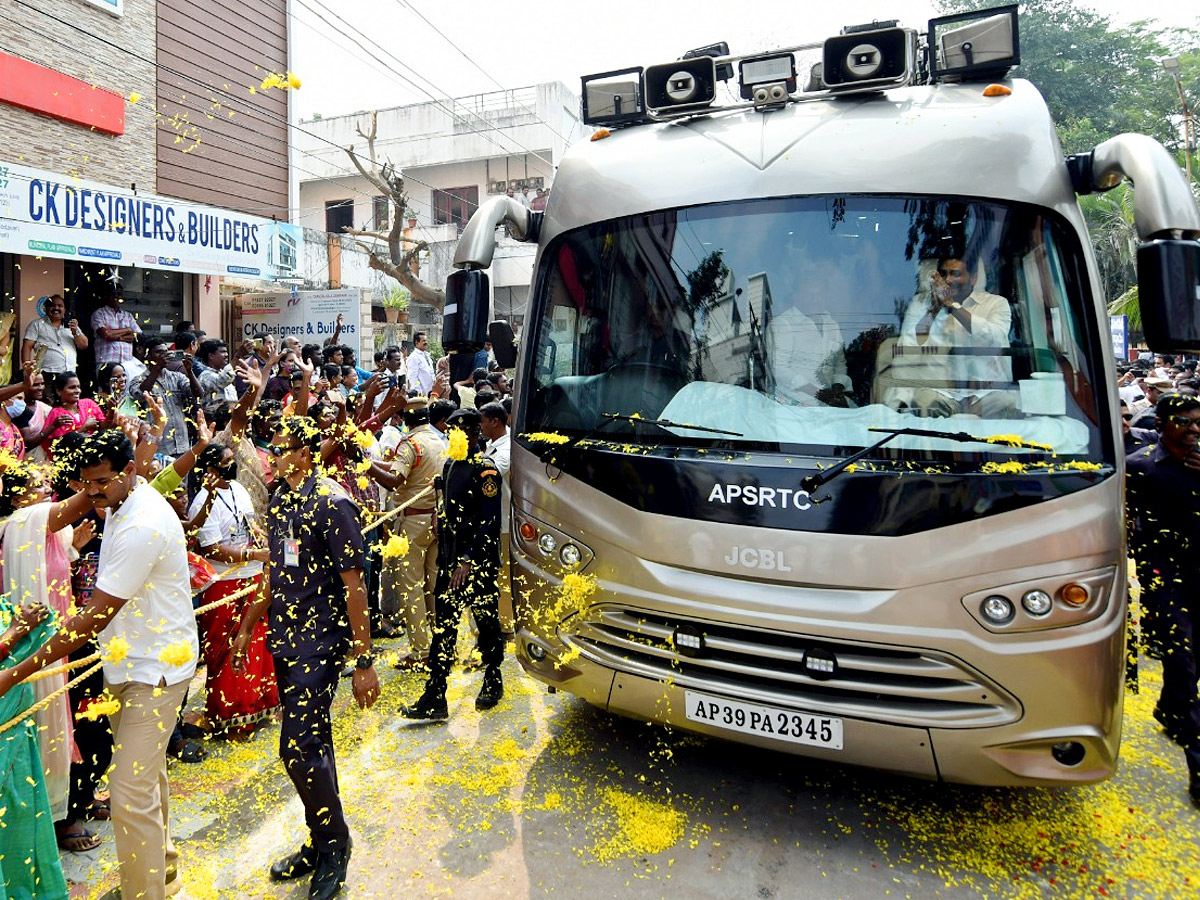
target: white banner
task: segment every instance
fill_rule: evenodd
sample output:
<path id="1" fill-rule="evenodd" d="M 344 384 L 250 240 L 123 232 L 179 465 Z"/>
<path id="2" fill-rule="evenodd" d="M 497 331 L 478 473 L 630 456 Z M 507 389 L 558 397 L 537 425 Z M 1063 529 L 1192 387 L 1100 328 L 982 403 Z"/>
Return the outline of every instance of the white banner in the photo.
<path id="1" fill-rule="evenodd" d="M 359 314 L 362 292 L 356 288 L 339 290 L 259 293 L 241 295 L 241 337 L 246 340 L 274 335 L 278 341 L 287 336 L 295 337 L 303 344 L 309 343 L 322 344 L 335 333 L 337 316 L 343 315 L 343 325 L 339 341 L 358 346 Z"/>
<path id="2" fill-rule="evenodd" d="M 263 278 L 286 277 L 293 275 L 297 264 L 294 252 L 291 259 L 280 260 L 280 236 L 300 231 L 293 226 L 258 217 L 94 183 L 0 161 L 0 252 L 73 259 L 138 267 Z"/>

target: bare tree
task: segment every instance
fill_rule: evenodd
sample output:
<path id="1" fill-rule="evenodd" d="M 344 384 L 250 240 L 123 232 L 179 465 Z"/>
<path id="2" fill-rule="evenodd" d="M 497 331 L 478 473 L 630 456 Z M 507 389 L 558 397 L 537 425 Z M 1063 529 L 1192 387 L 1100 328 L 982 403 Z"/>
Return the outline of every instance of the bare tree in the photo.
<path id="1" fill-rule="evenodd" d="M 427 248 L 427 242 L 405 238 L 402 233 L 402 225 L 407 205 L 403 177 L 390 162 L 379 163 L 375 149 L 377 117 L 374 111 L 370 114 L 370 128 L 365 133 L 359 125 L 355 130 L 367 143 L 366 165 L 352 144 L 346 151 L 358 172 L 389 200 L 393 211 L 391 227 L 387 232 L 363 230 L 345 226 L 343 232 L 355 238 L 355 244 L 368 254 L 368 266 L 393 278 L 410 291 L 414 299 L 434 306 L 439 312 L 443 310 L 445 302 L 444 291 L 427 284 L 415 275 L 413 263 L 418 253 Z M 376 243 L 368 243 L 367 240 L 379 241 L 386 246 L 386 255 Z"/>

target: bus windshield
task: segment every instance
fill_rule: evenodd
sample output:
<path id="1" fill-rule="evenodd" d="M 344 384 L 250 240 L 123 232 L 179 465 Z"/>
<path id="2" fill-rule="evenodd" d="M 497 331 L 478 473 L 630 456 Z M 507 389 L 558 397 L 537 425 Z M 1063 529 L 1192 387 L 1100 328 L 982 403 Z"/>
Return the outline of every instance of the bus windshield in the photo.
<path id="1" fill-rule="evenodd" d="M 669 446 L 707 446 L 838 455 L 878 440 L 873 428 L 902 428 L 1015 436 L 1064 456 L 1099 460 L 1106 452 L 1097 393 L 1100 344 L 1077 238 L 1046 209 L 944 198 L 824 196 L 747 201 L 664 211 L 597 223 L 564 234 L 545 249 L 529 337 L 532 349 L 523 430 L 608 436 Z M 1001 460 L 1037 451 L 1002 443 L 966 445 L 932 437 L 904 436 L 888 445 L 906 454 Z M 635 418 L 669 420 L 670 425 L 642 426 Z M 735 433 L 719 436 L 683 426 L 693 425 Z"/>

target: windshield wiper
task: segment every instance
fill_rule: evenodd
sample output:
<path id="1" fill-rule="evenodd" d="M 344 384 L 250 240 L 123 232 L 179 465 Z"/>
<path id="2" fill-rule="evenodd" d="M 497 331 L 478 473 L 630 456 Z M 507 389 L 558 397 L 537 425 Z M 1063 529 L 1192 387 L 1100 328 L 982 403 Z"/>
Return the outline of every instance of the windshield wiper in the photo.
<path id="1" fill-rule="evenodd" d="M 680 423 L 665 419 L 653 419 L 645 418 L 639 415 L 629 415 L 610 413 L 601 413 L 602 417 L 610 421 L 617 420 L 638 424 L 647 424 L 667 428 L 674 428 L 699 431 L 716 434 L 740 437 L 744 437 L 742 433 L 703 426 Z"/>
<path id="2" fill-rule="evenodd" d="M 1052 453 L 1052 448 L 1044 445 L 1026 441 L 1015 436 L 1001 436 L 981 437 L 962 432 L 944 432 L 926 429 L 909 428 L 893 429 L 869 427 L 868 431 L 886 435 L 878 441 L 842 460 L 830 468 L 805 477 L 801 482 L 802 489 L 811 494 L 846 470 L 857 461 L 879 449 L 898 436 L 911 436 L 936 438 L 961 443 L 985 443 L 1033 450 L 1042 453 Z"/>

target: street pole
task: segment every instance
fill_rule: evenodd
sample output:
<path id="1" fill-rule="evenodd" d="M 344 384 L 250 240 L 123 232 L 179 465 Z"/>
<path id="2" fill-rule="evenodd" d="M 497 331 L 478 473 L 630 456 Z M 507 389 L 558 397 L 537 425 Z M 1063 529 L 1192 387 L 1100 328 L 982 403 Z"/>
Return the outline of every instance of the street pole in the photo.
<path id="1" fill-rule="evenodd" d="M 1175 84 L 1180 98 L 1183 115 L 1185 163 L 1186 172 L 1189 185 L 1193 183 L 1192 166 L 1192 137 L 1191 114 L 1186 94 L 1183 87 L 1181 77 L 1181 64 L 1178 57 L 1166 57 L 1160 63 L 1172 78 Z"/>

